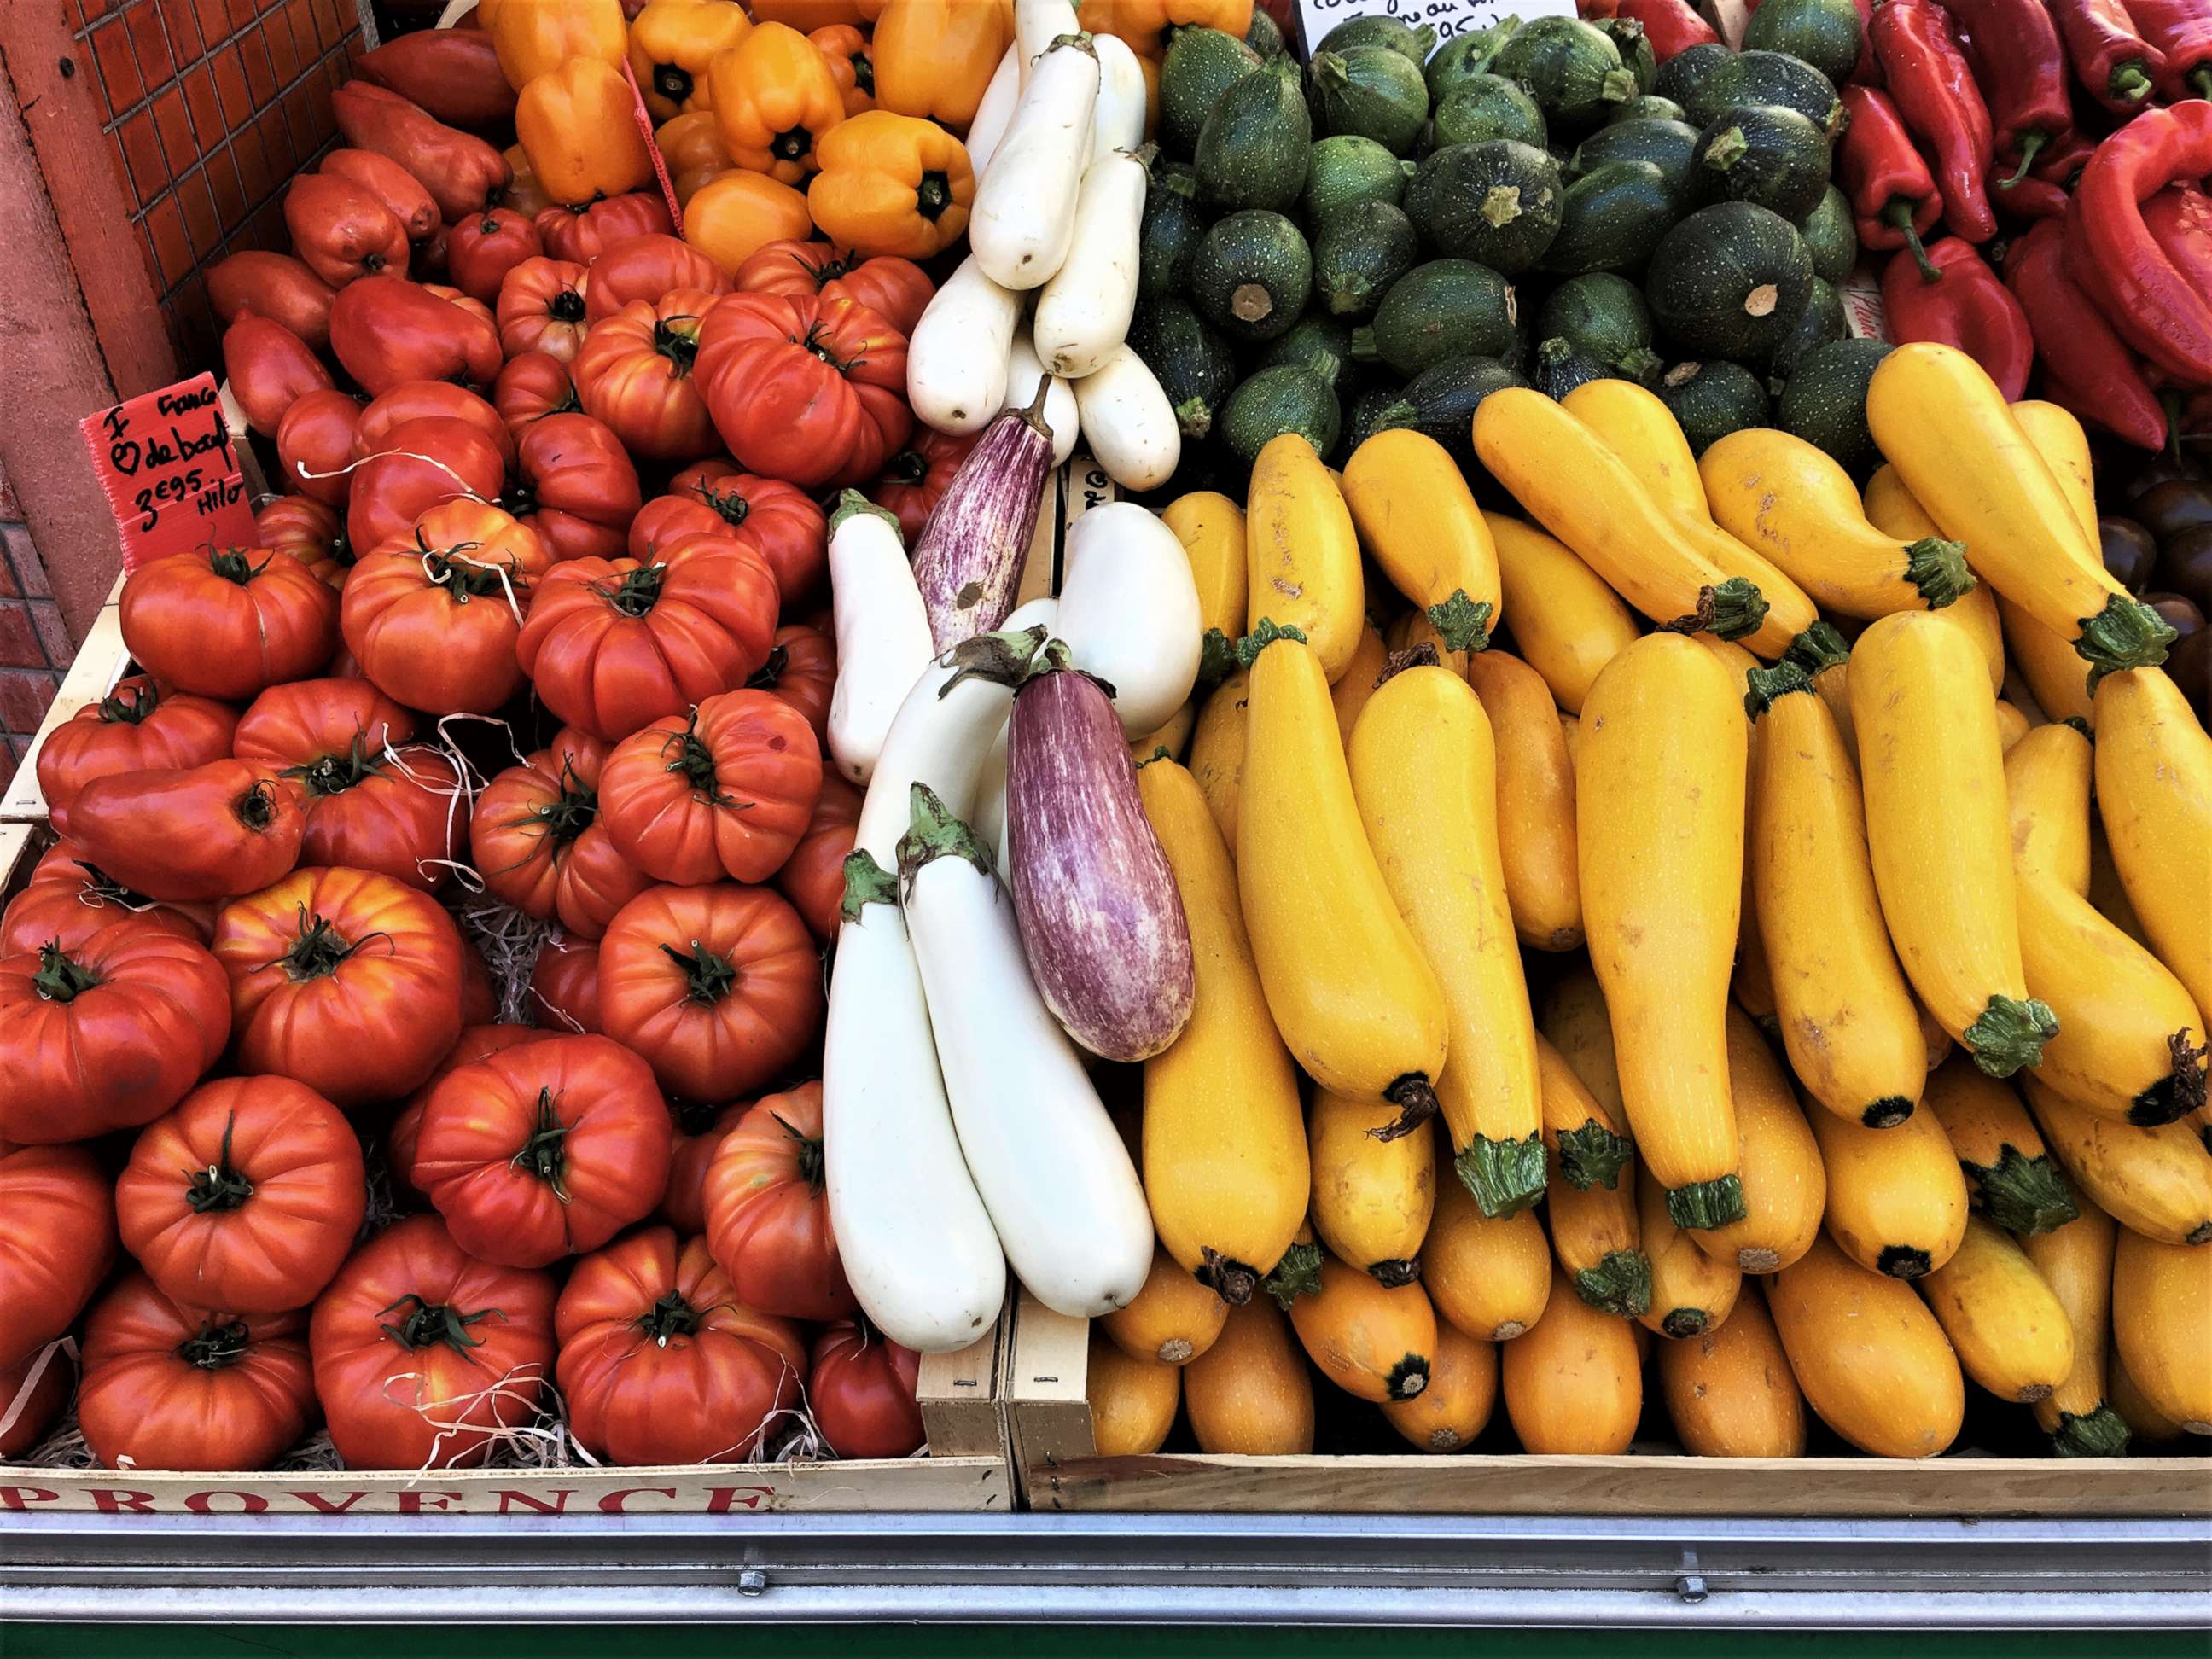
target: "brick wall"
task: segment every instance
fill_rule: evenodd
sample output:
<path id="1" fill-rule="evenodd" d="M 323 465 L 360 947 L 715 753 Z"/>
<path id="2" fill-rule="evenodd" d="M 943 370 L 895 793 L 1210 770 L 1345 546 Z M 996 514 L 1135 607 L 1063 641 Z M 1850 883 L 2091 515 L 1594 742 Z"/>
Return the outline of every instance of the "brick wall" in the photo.
<path id="1" fill-rule="evenodd" d="M 74 648 L 14 495 L 0 475 L 0 789 L 10 781 Z"/>

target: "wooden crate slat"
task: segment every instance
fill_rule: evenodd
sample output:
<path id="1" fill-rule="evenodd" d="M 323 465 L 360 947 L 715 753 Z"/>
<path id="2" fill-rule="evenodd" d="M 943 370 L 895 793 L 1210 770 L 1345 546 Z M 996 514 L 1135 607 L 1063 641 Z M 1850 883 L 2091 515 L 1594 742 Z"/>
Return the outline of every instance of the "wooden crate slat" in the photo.
<path id="1" fill-rule="evenodd" d="M 130 659 L 124 645 L 117 600 L 122 582 L 119 577 L 107 603 L 99 611 L 5 793 L 0 795 L 0 823 L 39 821 L 46 817 L 46 806 L 36 775 L 36 758 L 48 735 L 87 705 L 104 699 L 124 675 Z"/>

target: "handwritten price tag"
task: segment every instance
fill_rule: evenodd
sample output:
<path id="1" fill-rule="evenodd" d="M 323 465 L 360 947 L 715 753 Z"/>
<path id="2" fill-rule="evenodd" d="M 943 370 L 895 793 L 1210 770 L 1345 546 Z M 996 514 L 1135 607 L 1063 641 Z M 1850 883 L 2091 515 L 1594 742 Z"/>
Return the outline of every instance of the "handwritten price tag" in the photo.
<path id="1" fill-rule="evenodd" d="M 1329 31 L 1349 19 L 1362 16 L 1391 17 L 1415 28 L 1425 24 L 1434 30 L 1439 44 L 1459 34 L 1492 25 L 1509 16 L 1525 21 L 1541 15 L 1577 15 L 1574 0 L 1296 0 L 1301 38 L 1309 54 Z"/>
<path id="2" fill-rule="evenodd" d="M 204 372 L 191 380 L 139 396 L 81 420 L 80 428 L 118 526 L 126 571 L 162 556 L 204 544 L 253 546 L 256 533 L 248 495 L 222 416 L 215 377 Z"/>

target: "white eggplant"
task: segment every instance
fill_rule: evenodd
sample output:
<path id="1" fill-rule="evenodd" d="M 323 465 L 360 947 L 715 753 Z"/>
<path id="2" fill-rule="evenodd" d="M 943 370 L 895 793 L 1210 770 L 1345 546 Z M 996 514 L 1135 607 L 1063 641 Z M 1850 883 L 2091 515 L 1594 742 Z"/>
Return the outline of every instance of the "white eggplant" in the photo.
<path id="1" fill-rule="evenodd" d="M 1176 414 L 1156 377 L 1125 340 L 1091 374 L 1073 383 L 1079 418 L 1090 450 L 1109 476 L 1125 489 L 1139 491 L 1158 488 L 1171 477 L 1180 459 L 1181 432 Z"/>
<path id="2" fill-rule="evenodd" d="M 1054 375 L 1047 392 L 1042 416 L 1053 436 L 1053 462 L 1055 466 L 1066 465 L 1074 451 L 1081 426 L 1073 386 L 1065 380 Z M 1048 374 L 1036 351 L 1027 324 L 1017 326 L 1011 349 L 1006 409 L 1026 409 L 1033 400 L 1038 382 Z"/>
<path id="3" fill-rule="evenodd" d="M 1006 289 L 1026 290 L 1042 286 L 1060 268 L 1071 246 L 1081 179 L 1089 159 L 1091 129 L 1098 89 L 1099 61 L 1090 35 L 1076 33 L 1055 39 L 1032 70 L 1005 137 L 977 188 L 971 208 L 968 233 L 975 258 L 991 278 Z"/>
<path id="4" fill-rule="evenodd" d="M 831 520 L 828 550 L 838 665 L 827 723 L 830 752 L 841 774 L 855 783 L 866 784 L 907 691 L 930 661 L 933 650 L 928 616 L 910 567 L 896 518 L 853 490 L 847 490 Z"/>
<path id="5" fill-rule="evenodd" d="M 1119 37 L 1101 33 L 1092 37 L 1100 67 L 1100 84 L 1093 123 L 1091 157 L 1094 161 L 1118 150 L 1134 151 L 1143 143 L 1149 93 L 1143 69 L 1134 51 Z"/>
<path id="6" fill-rule="evenodd" d="M 1197 674 L 1202 633 L 1199 601 L 1188 557 L 1178 538 L 1154 514 L 1133 503 L 1110 501 L 1082 514 L 1069 530 L 1055 631 L 1066 644 L 1072 664 L 1111 686 L 1115 709 L 1126 732 L 1133 738 L 1156 729 L 1188 701 Z"/>
<path id="7" fill-rule="evenodd" d="M 1010 42 L 981 99 L 965 138 L 973 179 L 983 178 L 1003 137 L 1019 98 L 1023 66 L 1017 45 Z"/>
<path id="8" fill-rule="evenodd" d="M 1078 380 L 1097 370 L 1126 337 L 1133 313 L 1139 282 L 1139 234 L 1149 182 L 1148 167 L 1124 149 L 1093 158 L 1080 186 L 1073 245 L 1064 263 L 1038 294 L 1030 330 L 1037 356 L 1058 375 Z"/>
<path id="9" fill-rule="evenodd" d="M 1016 0 L 1013 8 L 1015 41 L 1021 85 L 1025 88 L 1039 59 L 1057 39 L 1081 28 L 1074 0 Z"/>
<path id="10" fill-rule="evenodd" d="M 1010 359 L 1014 332 L 1023 313 L 1024 297 L 994 283 L 972 253 L 935 294 L 917 322 L 908 350 L 908 395 L 915 414 L 925 424 L 941 432 L 958 434 L 980 430 L 1006 405 Z"/>

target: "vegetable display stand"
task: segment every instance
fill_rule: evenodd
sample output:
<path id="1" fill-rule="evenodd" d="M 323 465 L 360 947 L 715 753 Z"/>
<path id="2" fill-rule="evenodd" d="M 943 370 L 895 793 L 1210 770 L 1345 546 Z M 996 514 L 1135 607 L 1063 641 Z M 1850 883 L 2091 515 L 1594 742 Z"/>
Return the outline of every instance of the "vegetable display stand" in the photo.
<path id="1" fill-rule="evenodd" d="M 1055 1314 L 1024 1292 L 1016 1308 L 1003 1392 L 1024 1506 L 1034 1510 L 1644 1517 L 2067 1517 L 2113 1519 L 2212 1517 L 2212 1472 L 2201 1458 L 2033 1459 L 1954 1455 L 1923 1461 L 1850 1457 L 1707 1459 L 1673 1454 L 1667 1448 L 1623 1456 L 1353 1455 L 1289 1456 L 1215 1455 L 1166 1452 L 1146 1457 L 1097 1456 L 1085 1391 L 1088 1322 Z"/>

